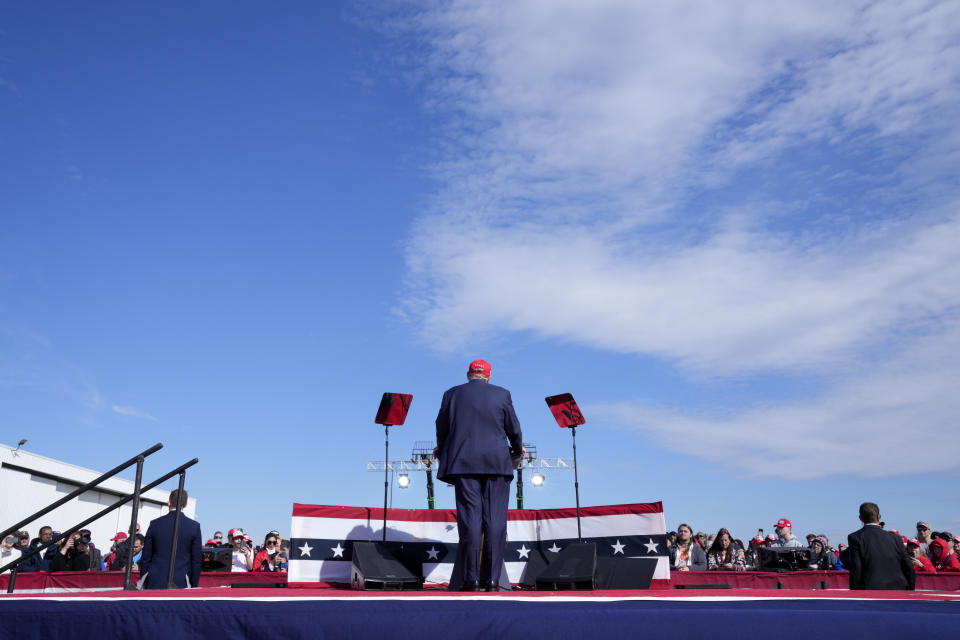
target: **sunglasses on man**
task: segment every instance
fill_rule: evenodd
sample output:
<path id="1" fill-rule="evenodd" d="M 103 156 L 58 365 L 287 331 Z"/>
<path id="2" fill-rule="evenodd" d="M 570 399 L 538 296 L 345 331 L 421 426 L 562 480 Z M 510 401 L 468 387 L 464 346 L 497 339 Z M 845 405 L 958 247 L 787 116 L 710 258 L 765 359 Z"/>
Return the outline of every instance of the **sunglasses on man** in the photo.
<path id="1" fill-rule="evenodd" d="M 277 540 L 268 540 L 264 543 L 267 545 L 273 545 L 277 544 Z"/>

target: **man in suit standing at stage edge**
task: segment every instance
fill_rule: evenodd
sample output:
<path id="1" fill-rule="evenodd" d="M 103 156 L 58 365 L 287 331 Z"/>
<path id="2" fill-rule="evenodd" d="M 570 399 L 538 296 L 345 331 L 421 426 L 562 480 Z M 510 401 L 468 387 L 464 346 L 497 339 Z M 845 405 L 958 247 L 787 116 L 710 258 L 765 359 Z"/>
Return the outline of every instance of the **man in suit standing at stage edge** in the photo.
<path id="1" fill-rule="evenodd" d="M 455 488 L 459 541 L 463 562 L 463 591 L 478 591 L 482 582 L 486 591 L 497 591 L 500 579 L 505 548 L 508 502 L 514 466 L 512 460 L 523 455 L 522 434 L 509 391 L 489 383 L 492 365 L 483 360 L 475 360 L 469 366 L 467 374 L 468 382 L 445 391 L 436 421 L 437 448 L 434 455 L 439 458 L 437 479 L 453 484 Z"/>
<path id="2" fill-rule="evenodd" d="M 177 504 L 182 509 L 186 507 L 188 495 L 186 491 L 172 490 L 168 501 L 169 513 L 151 521 L 146 533 L 140 565 L 141 576 L 146 575 L 144 589 L 166 589 Z M 202 543 L 200 523 L 181 513 L 174 562 L 173 582 L 177 588 L 198 587 L 202 562 L 201 553 Z"/>
<path id="3" fill-rule="evenodd" d="M 914 590 L 916 574 L 907 555 L 901 536 L 884 530 L 881 525 L 879 508 L 875 503 L 867 502 L 859 507 L 859 518 L 864 525 L 861 529 L 848 535 L 849 549 L 848 553 L 849 585 L 850 590 Z"/>

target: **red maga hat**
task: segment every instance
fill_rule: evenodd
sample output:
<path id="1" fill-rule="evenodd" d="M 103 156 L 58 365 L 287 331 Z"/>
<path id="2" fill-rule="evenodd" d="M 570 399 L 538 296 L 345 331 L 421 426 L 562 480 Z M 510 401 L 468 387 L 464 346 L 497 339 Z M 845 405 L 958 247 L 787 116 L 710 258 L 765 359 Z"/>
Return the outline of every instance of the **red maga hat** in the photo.
<path id="1" fill-rule="evenodd" d="M 774 527 L 791 527 L 792 529 L 792 524 L 790 520 L 786 518 L 780 518 L 776 524 L 775 523 Z"/>
<path id="2" fill-rule="evenodd" d="M 478 374 L 488 376 L 491 374 L 491 365 L 486 360 L 478 359 L 471 362 L 468 368 L 468 374 Z"/>

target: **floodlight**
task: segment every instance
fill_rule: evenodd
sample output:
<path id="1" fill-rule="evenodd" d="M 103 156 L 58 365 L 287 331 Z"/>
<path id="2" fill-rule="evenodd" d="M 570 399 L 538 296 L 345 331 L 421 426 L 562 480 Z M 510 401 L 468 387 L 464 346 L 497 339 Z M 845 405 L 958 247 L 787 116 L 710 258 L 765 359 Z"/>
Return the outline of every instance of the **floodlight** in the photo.
<path id="1" fill-rule="evenodd" d="M 538 487 L 542 486 L 545 480 L 545 475 L 538 473 L 534 473 L 531 478 L 531 482 L 533 486 Z"/>
<path id="2" fill-rule="evenodd" d="M 397 478 L 397 483 L 399 487 L 404 489 L 408 487 L 410 483 L 410 479 L 408 473 L 400 473 Z"/>

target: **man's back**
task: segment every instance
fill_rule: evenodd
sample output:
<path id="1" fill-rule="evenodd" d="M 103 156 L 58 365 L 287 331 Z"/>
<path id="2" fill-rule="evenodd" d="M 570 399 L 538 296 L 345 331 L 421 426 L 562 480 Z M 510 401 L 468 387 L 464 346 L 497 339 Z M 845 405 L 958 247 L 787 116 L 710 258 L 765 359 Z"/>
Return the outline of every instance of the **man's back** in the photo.
<path id="1" fill-rule="evenodd" d="M 438 478 L 443 480 L 452 475 L 486 474 L 512 476 L 514 471 L 510 455 L 511 447 L 518 454 L 522 447 L 519 422 L 514 411 L 510 394 L 506 389 L 480 380 L 472 380 L 447 390 L 444 395 L 436 423 L 439 460 Z"/>
<path id="2" fill-rule="evenodd" d="M 167 574 L 176 511 L 171 512 L 152 521 L 145 536 L 143 554 L 141 561 L 141 573 L 148 573 L 145 582 L 145 589 L 166 589 Z M 179 588 L 186 588 L 188 579 L 191 587 L 198 587 L 201 562 L 201 551 L 202 543 L 199 523 L 181 514 L 180 527 L 178 535 L 173 581 Z"/>
<path id="3" fill-rule="evenodd" d="M 850 589 L 895 590 L 913 590 L 915 582 L 915 574 L 899 536 L 883 530 L 880 526 L 869 524 L 848 536 L 850 565 L 849 570 Z"/>

